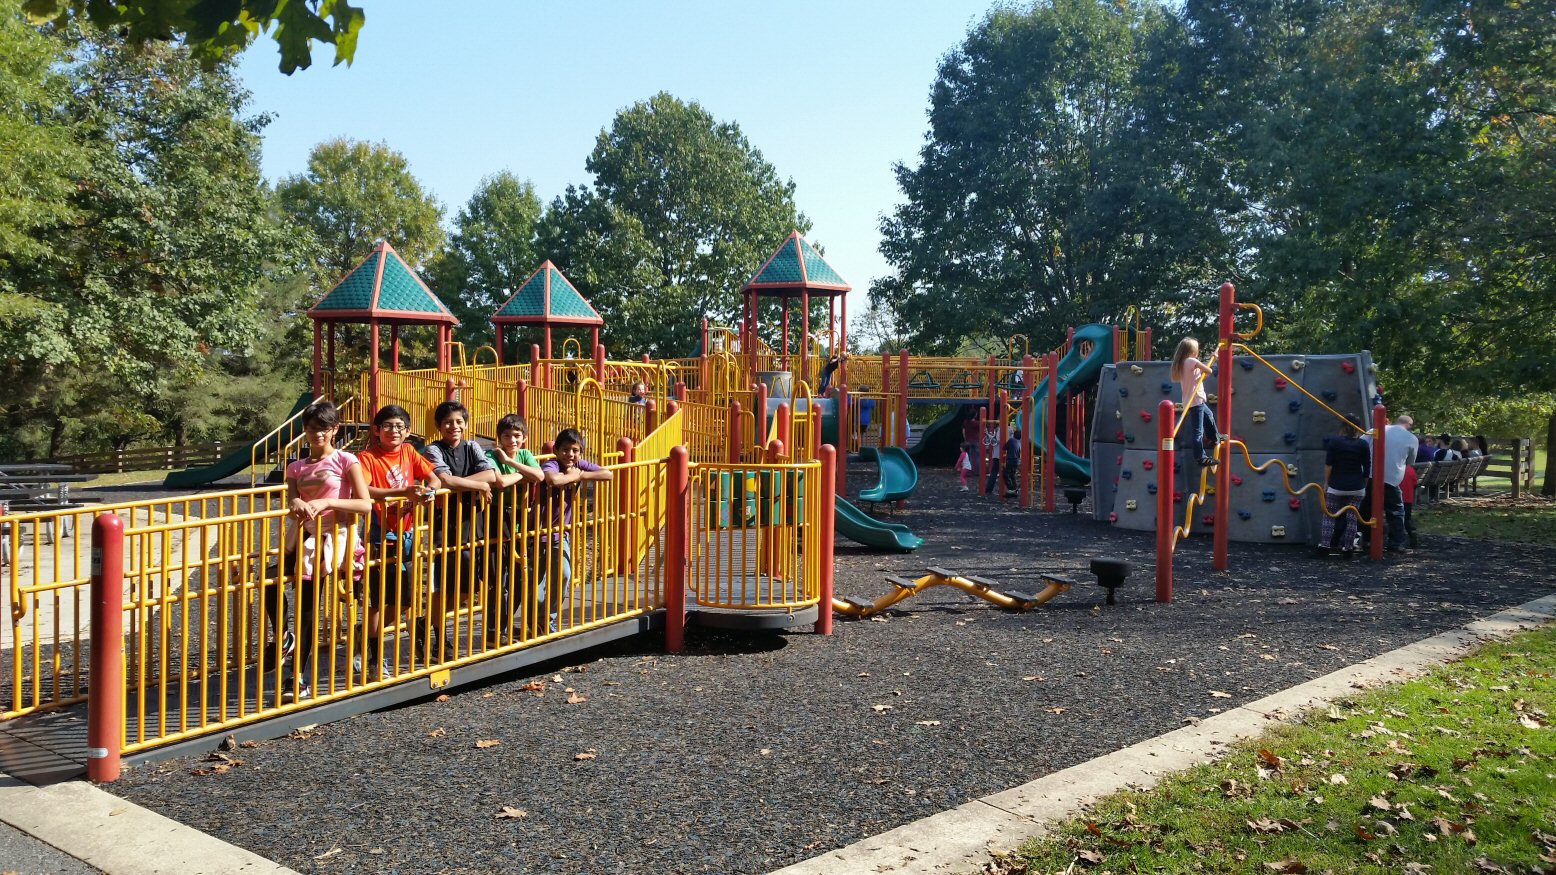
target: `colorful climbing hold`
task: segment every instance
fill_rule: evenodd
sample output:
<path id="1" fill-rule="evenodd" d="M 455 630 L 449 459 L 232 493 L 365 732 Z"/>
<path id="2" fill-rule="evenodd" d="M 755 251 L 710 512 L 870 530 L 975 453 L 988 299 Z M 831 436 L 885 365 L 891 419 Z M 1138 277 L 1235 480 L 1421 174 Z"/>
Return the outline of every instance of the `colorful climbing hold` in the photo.
<path id="1" fill-rule="evenodd" d="M 1121 386 L 1118 391 L 1121 397 L 1128 397 L 1128 388 Z"/>
<path id="2" fill-rule="evenodd" d="M 1251 371 L 1254 366 L 1254 362 L 1251 358 L 1238 358 L 1238 362 L 1245 371 Z"/>
<path id="3" fill-rule="evenodd" d="M 1155 464 L 1154 460 L 1147 459 L 1142 462 L 1142 468 L 1147 471 L 1153 470 Z"/>
<path id="4" fill-rule="evenodd" d="M 1343 371 L 1347 374 L 1354 374 L 1356 369 L 1355 364 L 1349 361 L 1343 361 L 1340 365 Z"/>
<path id="5" fill-rule="evenodd" d="M 1175 384 L 1169 381 L 1165 381 L 1161 383 L 1161 392 L 1165 395 L 1170 394 Z"/>
<path id="6" fill-rule="evenodd" d="M 1126 510 L 1133 511 L 1137 509 L 1137 500 L 1131 499 L 1126 501 Z"/>
<path id="7" fill-rule="evenodd" d="M 1158 491 L 1158 487 L 1157 483 L 1153 482 L 1149 482 L 1147 485 L 1147 490 L 1149 494 L 1155 495 Z"/>
<path id="8" fill-rule="evenodd" d="M 1291 445 L 1295 444 L 1298 439 L 1298 435 L 1294 432 L 1287 431 L 1283 435 L 1283 439 L 1286 444 Z"/>
<path id="9" fill-rule="evenodd" d="M 1124 479 L 1132 479 L 1132 471 L 1126 468 L 1121 471 L 1119 476 Z"/>
<path id="10" fill-rule="evenodd" d="M 1299 399 L 1295 399 L 1288 403 L 1288 408 L 1291 413 L 1298 413 L 1302 407 L 1302 401 Z"/>
<path id="11" fill-rule="evenodd" d="M 1289 383 L 1284 377 L 1279 376 L 1274 379 L 1274 388 L 1279 391 L 1285 389 Z"/>
<path id="12" fill-rule="evenodd" d="M 1300 510 L 1302 506 L 1302 501 L 1300 497 L 1293 497 L 1288 501 L 1289 507 L 1293 510 Z"/>
<path id="13" fill-rule="evenodd" d="M 1250 520 L 1252 516 L 1252 512 L 1246 509 L 1239 508 L 1237 512 L 1238 517 L 1243 520 Z"/>
<path id="14" fill-rule="evenodd" d="M 1145 422 L 1151 422 L 1153 417 L 1151 412 L 1146 410 L 1141 410 L 1140 415 L 1141 419 Z"/>
<path id="15" fill-rule="evenodd" d="M 1276 496 L 1276 492 L 1272 489 L 1267 489 L 1262 491 L 1261 496 L 1263 501 L 1269 503 L 1274 503 Z"/>
<path id="16" fill-rule="evenodd" d="M 1243 478 L 1239 475 L 1230 475 L 1230 482 L 1235 486 L 1240 486 L 1243 482 Z"/>
<path id="17" fill-rule="evenodd" d="M 1175 504 L 1181 504 L 1183 499 L 1183 493 L 1180 491 L 1174 491 L 1173 496 L 1173 500 Z"/>

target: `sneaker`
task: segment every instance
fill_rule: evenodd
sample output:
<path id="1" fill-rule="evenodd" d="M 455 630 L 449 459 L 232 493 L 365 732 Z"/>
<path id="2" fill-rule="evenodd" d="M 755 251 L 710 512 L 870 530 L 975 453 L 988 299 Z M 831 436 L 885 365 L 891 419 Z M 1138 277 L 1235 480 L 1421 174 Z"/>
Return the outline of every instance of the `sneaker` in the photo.
<path id="1" fill-rule="evenodd" d="M 970 492 L 969 487 L 965 486 L 961 486 L 959 491 L 962 492 Z"/>
<path id="2" fill-rule="evenodd" d="M 284 704 L 298 701 L 312 697 L 311 688 L 306 684 L 300 684 L 295 694 L 291 689 L 283 690 L 280 701 Z"/>
<path id="3" fill-rule="evenodd" d="M 1215 468 L 1218 463 L 1215 457 L 1206 455 L 1201 457 L 1198 464 L 1202 467 Z"/>
<path id="4" fill-rule="evenodd" d="M 281 641 L 281 657 L 283 660 L 289 657 L 295 652 L 296 646 L 296 639 L 295 634 L 291 631 L 286 631 L 283 635 Z"/>

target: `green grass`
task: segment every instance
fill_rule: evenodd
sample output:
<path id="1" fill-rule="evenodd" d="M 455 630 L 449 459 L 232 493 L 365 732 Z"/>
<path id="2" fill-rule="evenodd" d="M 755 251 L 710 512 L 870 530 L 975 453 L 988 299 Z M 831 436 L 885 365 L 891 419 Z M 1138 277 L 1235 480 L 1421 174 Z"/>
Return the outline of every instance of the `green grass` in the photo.
<path id="1" fill-rule="evenodd" d="M 1556 872 L 1556 723 L 1556 628 L 1548 628 L 1495 644 L 1420 679 L 1360 695 L 1236 747 L 1223 759 L 1171 777 L 1151 791 L 1117 793 L 1083 816 L 1026 845 L 994 871 L 1009 875 L 1060 873 L 1207 872 L 1407 873 Z"/>
<path id="2" fill-rule="evenodd" d="M 1443 535 L 1521 543 L 1556 545 L 1556 501 L 1545 499 L 1523 499 L 1519 501 L 1489 499 L 1470 503 L 1447 502 L 1425 507 L 1418 506 L 1413 516 L 1419 533 L 1425 536 Z"/>

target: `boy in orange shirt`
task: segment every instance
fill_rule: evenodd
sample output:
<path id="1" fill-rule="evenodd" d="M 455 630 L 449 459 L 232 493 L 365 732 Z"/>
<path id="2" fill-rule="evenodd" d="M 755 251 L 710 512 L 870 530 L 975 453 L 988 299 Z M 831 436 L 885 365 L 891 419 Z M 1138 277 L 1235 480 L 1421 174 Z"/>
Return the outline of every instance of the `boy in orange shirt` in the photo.
<path id="1" fill-rule="evenodd" d="M 410 416 L 403 407 L 387 404 L 378 411 L 373 420 L 374 445 L 357 456 L 368 480 L 369 496 L 375 501 L 375 513 L 368 537 L 378 559 L 377 573 L 369 577 L 367 602 L 368 670 L 381 677 L 386 673 L 381 654 L 383 620 L 382 607 L 387 600 L 394 605 L 396 617 L 415 599 L 408 561 L 414 549 L 414 502 L 430 503 L 441 484 L 430 462 L 408 443 Z"/>

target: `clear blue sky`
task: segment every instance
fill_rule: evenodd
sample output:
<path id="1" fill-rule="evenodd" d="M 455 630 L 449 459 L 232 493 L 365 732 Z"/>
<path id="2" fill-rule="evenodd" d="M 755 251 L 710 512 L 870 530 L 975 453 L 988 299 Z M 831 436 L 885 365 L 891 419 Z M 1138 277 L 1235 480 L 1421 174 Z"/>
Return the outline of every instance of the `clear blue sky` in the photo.
<path id="1" fill-rule="evenodd" d="M 314 66 L 286 78 L 278 72 L 274 42 L 260 41 L 240 60 L 240 77 L 253 94 L 252 109 L 274 114 L 265 134 L 264 171 L 272 180 L 301 171 L 314 144 L 340 136 L 385 143 L 407 157 L 413 174 L 442 201 L 450 219 L 469 198 L 482 177 L 505 169 L 532 181 L 546 203 L 569 184 L 591 182 L 583 162 L 618 110 L 661 91 L 699 102 L 720 120 L 737 122 L 752 145 L 797 186 L 797 203 L 815 224 L 808 239 L 825 247 L 828 259 L 852 286 L 850 313 L 861 313 L 870 279 L 890 272 L 878 251 L 878 220 L 901 200 L 890 167 L 899 160 L 914 164 L 927 129 L 926 110 L 938 63 L 986 13 L 993 0 L 923 0 L 775 5 L 705 2 L 595 3 L 471 2 L 444 5 L 406 0 L 361 0 L 367 16 L 353 66 L 332 68 L 333 47 L 316 45 Z"/>

